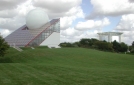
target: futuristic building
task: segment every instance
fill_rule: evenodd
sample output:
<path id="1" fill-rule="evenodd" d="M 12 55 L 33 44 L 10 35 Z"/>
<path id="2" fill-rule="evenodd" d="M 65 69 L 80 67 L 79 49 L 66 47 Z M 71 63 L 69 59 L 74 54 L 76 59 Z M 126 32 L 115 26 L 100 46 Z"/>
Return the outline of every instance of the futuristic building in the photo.
<path id="1" fill-rule="evenodd" d="M 121 42 L 121 35 L 124 33 L 118 32 L 104 32 L 100 33 L 96 33 L 99 35 L 99 40 L 102 40 L 103 35 L 104 36 L 108 36 L 108 42 L 111 42 L 112 40 L 112 36 L 119 36 L 119 42 Z"/>
<path id="2" fill-rule="evenodd" d="M 23 26 L 18 29 L 6 37 L 5 39 L 11 47 L 12 46 L 24 47 L 31 46 L 45 46 L 54 47 L 58 47 L 58 46 L 60 42 L 60 19 L 53 19 L 50 21 L 47 20 L 49 19 L 46 16 L 46 14 L 44 15 L 43 11 L 39 9 L 35 9 L 37 10 L 34 10 L 27 15 L 26 20 L 26 25 Z M 46 18 L 48 19 L 46 20 L 45 20 Z M 44 17 L 44 20 L 43 19 Z"/>

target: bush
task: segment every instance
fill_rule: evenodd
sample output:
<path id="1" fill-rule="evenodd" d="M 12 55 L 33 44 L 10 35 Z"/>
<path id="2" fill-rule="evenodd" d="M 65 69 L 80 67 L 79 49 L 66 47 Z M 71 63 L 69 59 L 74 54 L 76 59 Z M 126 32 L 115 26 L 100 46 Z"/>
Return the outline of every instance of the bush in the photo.
<path id="1" fill-rule="evenodd" d="M 121 49 L 120 43 L 119 43 L 115 40 L 111 43 L 113 44 L 113 48 L 115 52 L 120 52 L 120 47 Z"/>
<path id="2" fill-rule="evenodd" d="M 74 47 L 74 45 L 73 44 L 68 42 L 63 42 L 65 43 L 60 43 L 60 46 L 63 47 Z"/>
<path id="3" fill-rule="evenodd" d="M 118 51 L 123 52 L 127 52 L 128 48 L 127 44 L 126 44 L 122 42 L 121 44 L 120 42 L 120 50 Z"/>
<path id="4" fill-rule="evenodd" d="M 112 44 L 108 42 L 99 41 L 95 43 L 98 48 L 99 49 L 105 51 L 112 51 L 113 52 Z"/>
<path id="5" fill-rule="evenodd" d="M 95 47 L 92 45 L 96 45 L 95 44 L 98 40 L 93 38 L 89 39 L 84 38 L 79 41 L 81 47 L 91 47 L 89 48 Z"/>
<path id="6" fill-rule="evenodd" d="M 124 42 L 120 43 L 119 44 L 116 40 L 112 42 L 114 51 L 117 52 L 127 52 L 128 48 L 127 44 L 123 43 Z"/>
<path id="7" fill-rule="evenodd" d="M 8 51 L 9 46 L 5 40 L 0 36 L 0 57 L 3 57 L 6 53 L 7 49 Z"/>

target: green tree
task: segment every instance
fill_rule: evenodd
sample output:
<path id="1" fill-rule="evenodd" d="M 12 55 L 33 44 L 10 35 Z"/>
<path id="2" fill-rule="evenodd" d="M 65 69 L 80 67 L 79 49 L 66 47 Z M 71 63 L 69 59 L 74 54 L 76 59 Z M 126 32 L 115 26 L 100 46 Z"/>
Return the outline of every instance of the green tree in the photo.
<path id="1" fill-rule="evenodd" d="M 115 52 L 120 52 L 120 47 L 121 49 L 120 43 L 119 43 L 115 40 L 111 43 L 113 44 L 113 48 Z"/>
<path id="2" fill-rule="evenodd" d="M 131 53 L 134 53 L 134 41 L 132 42 L 131 51 L 130 49 Z"/>
<path id="3" fill-rule="evenodd" d="M 81 46 L 84 47 L 89 47 L 89 43 L 90 39 L 85 39 L 87 38 L 83 39 L 85 38 L 82 39 L 79 41 Z"/>
<path id="4" fill-rule="evenodd" d="M 73 44 L 68 42 L 64 42 L 59 44 L 61 45 L 59 46 L 64 47 L 73 47 Z"/>
<path id="5" fill-rule="evenodd" d="M 90 39 L 84 38 L 79 41 L 79 42 L 82 47 L 93 47 L 91 46 L 95 45 L 95 43 L 99 40 L 92 38 Z"/>
<path id="6" fill-rule="evenodd" d="M 98 49 L 105 51 L 113 51 L 112 44 L 108 42 L 101 41 L 97 41 L 99 42 L 96 42 L 96 45 Z"/>
<path id="7" fill-rule="evenodd" d="M 134 48 L 134 40 L 132 43 L 132 47 Z"/>
<path id="8" fill-rule="evenodd" d="M 0 36 L 0 57 L 3 57 L 6 53 L 7 49 L 8 51 L 9 46 L 5 40 Z"/>
<path id="9" fill-rule="evenodd" d="M 127 44 L 126 44 L 122 42 L 121 44 L 120 42 L 120 52 L 125 52 L 129 49 L 128 48 Z"/>
<path id="10" fill-rule="evenodd" d="M 74 42 L 73 45 L 75 47 L 80 47 L 80 43 L 78 42 Z"/>

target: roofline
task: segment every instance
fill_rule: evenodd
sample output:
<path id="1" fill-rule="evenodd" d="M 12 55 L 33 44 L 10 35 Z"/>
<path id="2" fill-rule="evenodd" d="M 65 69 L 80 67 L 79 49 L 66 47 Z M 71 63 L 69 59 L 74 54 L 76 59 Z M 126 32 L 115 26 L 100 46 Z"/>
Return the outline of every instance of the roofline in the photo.
<path id="1" fill-rule="evenodd" d="M 114 34 L 112 35 L 116 34 L 114 35 L 120 35 L 124 33 L 120 32 L 103 32 L 101 33 L 96 33 L 99 35 L 103 35 Z"/>

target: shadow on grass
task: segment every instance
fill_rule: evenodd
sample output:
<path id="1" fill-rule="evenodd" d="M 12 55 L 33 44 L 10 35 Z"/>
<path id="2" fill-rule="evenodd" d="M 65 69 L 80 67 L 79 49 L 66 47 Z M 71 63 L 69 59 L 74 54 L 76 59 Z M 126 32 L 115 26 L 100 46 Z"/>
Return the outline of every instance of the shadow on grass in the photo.
<path id="1" fill-rule="evenodd" d="M 0 57 L 0 63 L 13 63 L 12 59 L 8 57 Z"/>

